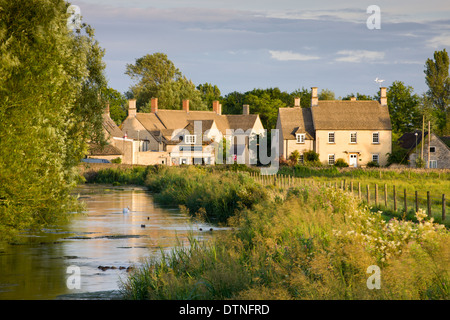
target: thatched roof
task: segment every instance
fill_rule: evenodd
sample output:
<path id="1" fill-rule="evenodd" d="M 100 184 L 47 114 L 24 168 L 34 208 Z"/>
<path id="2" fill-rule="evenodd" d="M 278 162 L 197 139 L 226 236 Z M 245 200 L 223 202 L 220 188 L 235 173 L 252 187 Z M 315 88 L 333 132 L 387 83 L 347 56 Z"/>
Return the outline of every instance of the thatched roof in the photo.
<path id="1" fill-rule="evenodd" d="M 108 132 L 111 137 L 118 137 L 122 138 L 124 135 L 124 134 L 120 128 L 117 125 L 111 118 L 109 114 L 103 114 L 103 125 L 104 129 Z"/>
<path id="2" fill-rule="evenodd" d="M 331 100 L 323 100 L 318 102 L 318 106 L 311 107 L 313 123 L 315 130 L 392 130 L 388 107 L 387 106 L 383 106 L 377 101 L 367 101 Z"/>
<path id="3" fill-rule="evenodd" d="M 306 133 L 306 139 L 314 139 L 314 131 L 311 114 L 311 108 L 293 107 L 295 108 L 279 108 L 279 116 L 281 124 L 281 128 L 284 140 L 295 140 L 297 133 Z"/>
<path id="4" fill-rule="evenodd" d="M 104 156 L 109 155 L 122 155 L 122 152 L 117 148 L 111 145 L 106 145 L 102 147 L 101 145 L 92 143 L 90 144 L 89 145 L 89 154 L 93 156 L 97 156 L 102 155 Z"/>

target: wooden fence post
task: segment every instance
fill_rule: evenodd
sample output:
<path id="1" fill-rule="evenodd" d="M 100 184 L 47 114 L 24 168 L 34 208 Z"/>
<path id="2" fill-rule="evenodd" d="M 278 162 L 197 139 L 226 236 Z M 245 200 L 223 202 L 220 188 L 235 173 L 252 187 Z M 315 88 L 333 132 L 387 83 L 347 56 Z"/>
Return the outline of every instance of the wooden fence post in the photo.
<path id="1" fill-rule="evenodd" d="M 407 193 L 405 188 L 404 190 L 404 201 L 405 215 L 407 212 Z"/>
<path id="2" fill-rule="evenodd" d="M 369 206 L 370 202 L 370 192 L 369 185 L 368 183 L 366 187 L 367 191 L 367 203 Z"/>
<path id="3" fill-rule="evenodd" d="M 427 191 L 427 211 L 428 217 L 431 217 L 431 204 L 430 191 Z"/>
<path id="4" fill-rule="evenodd" d="M 388 205 L 388 199 L 387 188 L 387 184 L 384 184 L 384 193 L 385 205 L 386 209 Z"/>
<path id="5" fill-rule="evenodd" d="M 353 196 L 353 179 L 350 183 L 350 191 Z"/>
<path id="6" fill-rule="evenodd" d="M 375 184 L 375 203 L 377 207 L 378 205 L 378 186 L 379 185 Z"/>
<path id="7" fill-rule="evenodd" d="M 360 200 L 361 198 L 361 184 L 362 183 L 358 182 L 358 196 Z"/>
<path id="8" fill-rule="evenodd" d="M 444 223 L 444 221 L 446 218 L 446 203 L 445 194 L 442 194 L 442 223 Z"/>
<path id="9" fill-rule="evenodd" d="M 394 206 L 394 212 L 398 211 L 397 210 L 396 194 L 396 189 L 394 184 L 393 188 L 393 192 Z"/>
<path id="10" fill-rule="evenodd" d="M 417 213 L 418 211 L 418 192 L 416 189 L 415 194 L 415 208 Z"/>

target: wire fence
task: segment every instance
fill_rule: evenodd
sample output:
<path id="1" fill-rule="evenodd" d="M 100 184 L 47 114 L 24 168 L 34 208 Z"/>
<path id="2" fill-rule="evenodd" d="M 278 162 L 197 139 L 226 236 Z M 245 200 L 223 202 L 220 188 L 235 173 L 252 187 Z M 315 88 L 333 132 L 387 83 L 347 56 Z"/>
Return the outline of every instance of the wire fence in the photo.
<path id="1" fill-rule="evenodd" d="M 346 191 L 357 197 L 363 202 L 370 206 L 374 206 L 385 211 L 408 214 L 410 212 L 414 213 L 422 209 L 426 211 L 429 218 L 433 217 L 438 218 L 443 224 L 448 217 L 447 214 L 450 209 L 450 203 L 444 194 L 433 194 L 429 191 L 420 191 L 416 190 L 413 192 L 404 188 L 400 188 L 394 185 L 389 185 L 385 183 L 366 183 L 353 180 L 349 181 L 346 179 L 323 182 L 308 178 L 303 178 L 280 174 L 274 175 L 263 175 L 251 171 L 250 175 L 258 182 L 263 185 L 272 185 L 283 188 L 287 188 L 304 185 L 314 185 L 338 189 Z"/>

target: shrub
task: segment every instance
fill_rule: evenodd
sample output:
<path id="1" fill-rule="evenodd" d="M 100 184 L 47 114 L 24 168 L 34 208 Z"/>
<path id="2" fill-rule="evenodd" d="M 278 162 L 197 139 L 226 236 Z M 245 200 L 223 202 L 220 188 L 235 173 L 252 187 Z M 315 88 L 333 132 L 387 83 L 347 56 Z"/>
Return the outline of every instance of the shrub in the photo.
<path id="1" fill-rule="evenodd" d="M 315 150 L 311 150 L 304 153 L 304 160 L 310 162 L 315 162 L 319 161 L 319 154 L 314 151 Z"/>
<path id="2" fill-rule="evenodd" d="M 367 167 L 372 168 L 376 167 L 380 167 L 379 163 L 376 161 L 370 161 L 367 163 Z"/>
<path id="3" fill-rule="evenodd" d="M 341 158 L 338 158 L 335 163 L 334 166 L 342 168 L 343 167 L 347 167 L 349 166 L 347 162 L 345 162 L 345 160 Z"/>
<path id="4" fill-rule="evenodd" d="M 122 158 L 118 157 L 113 159 L 112 158 L 111 163 L 115 163 L 118 164 L 122 163 Z"/>

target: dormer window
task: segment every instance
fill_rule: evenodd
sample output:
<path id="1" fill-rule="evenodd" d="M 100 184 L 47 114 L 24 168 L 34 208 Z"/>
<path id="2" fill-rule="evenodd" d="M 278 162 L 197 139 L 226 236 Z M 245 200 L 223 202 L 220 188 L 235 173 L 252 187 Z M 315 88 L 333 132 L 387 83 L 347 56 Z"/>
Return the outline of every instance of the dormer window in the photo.
<path id="1" fill-rule="evenodd" d="M 306 143 L 305 142 L 305 134 L 296 134 L 296 142 L 300 144 Z"/>
<path id="2" fill-rule="evenodd" d="M 185 135 L 185 138 L 184 139 L 186 144 L 195 144 L 196 142 L 196 136 L 194 135 Z"/>

